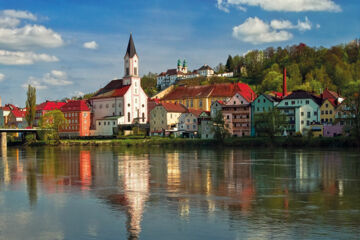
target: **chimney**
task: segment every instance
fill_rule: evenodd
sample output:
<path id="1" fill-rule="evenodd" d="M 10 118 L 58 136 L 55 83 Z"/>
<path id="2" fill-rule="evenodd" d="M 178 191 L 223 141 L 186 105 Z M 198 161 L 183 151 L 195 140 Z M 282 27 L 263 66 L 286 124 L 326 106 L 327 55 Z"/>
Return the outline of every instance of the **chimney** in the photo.
<path id="1" fill-rule="evenodd" d="M 286 69 L 284 66 L 283 73 L 283 97 L 286 97 L 287 95 L 287 89 L 286 74 Z"/>

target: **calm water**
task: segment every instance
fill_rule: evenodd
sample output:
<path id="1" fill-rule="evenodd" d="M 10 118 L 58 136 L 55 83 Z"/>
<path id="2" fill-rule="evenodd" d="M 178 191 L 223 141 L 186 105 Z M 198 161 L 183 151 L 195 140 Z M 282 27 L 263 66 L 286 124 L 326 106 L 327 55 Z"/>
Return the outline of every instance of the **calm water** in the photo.
<path id="1" fill-rule="evenodd" d="M 184 148 L 168 149 L 156 148 L 123 148 L 101 147 L 92 148 L 62 147 L 50 148 L 9 148 L 2 152 L 0 160 L 0 239 L 74 239 L 78 240 L 87 239 L 360 239 L 360 153 L 353 151 L 303 150 L 278 150 L 262 149 L 244 150 L 232 148 L 226 149 Z"/>

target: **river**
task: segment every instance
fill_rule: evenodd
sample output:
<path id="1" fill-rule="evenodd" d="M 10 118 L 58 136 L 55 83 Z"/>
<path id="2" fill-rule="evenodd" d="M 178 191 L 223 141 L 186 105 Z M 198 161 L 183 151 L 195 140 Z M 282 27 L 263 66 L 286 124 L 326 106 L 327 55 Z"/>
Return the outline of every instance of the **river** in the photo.
<path id="1" fill-rule="evenodd" d="M 318 150 L 215 148 L 118 147 L 100 147 L 69 147 L 9 148 L 1 150 L 0 169 L 0 239 L 8 240 L 19 239 L 77 239 L 245 239 L 360 239 L 360 152 L 324 149 Z"/>

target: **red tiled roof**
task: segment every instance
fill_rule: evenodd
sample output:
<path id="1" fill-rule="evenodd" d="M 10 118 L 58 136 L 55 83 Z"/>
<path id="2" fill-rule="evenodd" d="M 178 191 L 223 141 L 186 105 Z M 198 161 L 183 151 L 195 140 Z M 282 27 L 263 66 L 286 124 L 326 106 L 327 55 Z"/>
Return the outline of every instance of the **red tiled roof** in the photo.
<path id="1" fill-rule="evenodd" d="M 247 84 L 241 83 L 223 83 L 219 84 L 200 86 L 179 86 L 165 96 L 162 100 L 170 100 L 179 99 L 194 98 L 217 97 L 230 97 L 234 96 L 237 92 L 241 94 L 247 101 L 251 102 L 256 98 L 256 94 L 254 92 Z"/>
<path id="2" fill-rule="evenodd" d="M 49 101 L 45 101 L 47 102 L 44 102 L 36 106 L 36 107 L 37 112 L 39 110 L 54 110 L 59 109 L 64 105 L 67 103 L 63 102 Z"/>
<path id="3" fill-rule="evenodd" d="M 173 69 L 168 69 L 165 74 L 168 75 L 173 75 L 177 74 L 177 69 L 175 68 Z"/>
<path id="4" fill-rule="evenodd" d="M 10 112 L 17 118 L 25 118 L 26 112 L 27 111 L 23 111 L 18 108 L 14 109 Z"/>
<path id="5" fill-rule="evenodd" d="M 323 92 L 322 97 L 324 99 L 336 99 L 340 97 L 339 94 L 336 93 L 336 92 L 328 90 L 329 89 L 325 89 Z"/>
<path id="6" fill-rule="evenodd" d="M 188 108 L 188 112 L 191 113 L 197 117 L 198 117 L 202 114 L 201 113 L 205 112 L 203 110 L 189 109 Z"/>
<path id="7" fill-rule="evenodd" d="M 179 103 L 162 103 L 158 105 L 162 105 L 166 110 L 166 111 L 171 112 L 178 112 L 183 113 L 187 112 L 187 108 L 183 105 Z"/>
<path id="8" fill-rule="evenodd" d="M 240 90 L 240 92 L 239 92 L 249 103 L 253 101 L 256 97 L 256 95 L 254 91 L 250 88 L 250 86 L 244 83 L 237 83 L 238 87 Z"/>
<path id="9" fill-rule="evenodd" d="M 87 104 L 85 100 L 70 100 L 70 101 L 61 107 L 60 110 L 63 112 L 80 111 L 90 111 L 90 109 Z"/>
<path id="10" fill-rule="evenodd" d="M 1 107 L 0 108 L 1 109 L 5 111 L 10 111 L 14 109 L 18 109 L 19 108 L 12 104 L 5 104 L 5 106 Z"/>
<path id="11" fill-rule="evenodd" d="M 130 87 L 130 85 L 128 85 L 117 89 L 115 89 L 114 94 L 113 92 L 112 97 L 120 97 L 124 96 Z"/>

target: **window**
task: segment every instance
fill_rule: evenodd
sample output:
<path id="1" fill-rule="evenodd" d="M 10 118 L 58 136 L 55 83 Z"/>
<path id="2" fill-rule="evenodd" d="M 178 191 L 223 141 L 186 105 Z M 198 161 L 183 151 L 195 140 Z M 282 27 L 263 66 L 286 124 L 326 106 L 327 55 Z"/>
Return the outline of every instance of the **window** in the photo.
<path id="1" fill-rule="evenodd" d="M 145 113 L 143 111 L 142 116 L 142 122 L 145 122 Z"/>
<path id="2" fill-rule="evenodd" d="M 199 107 L 201 108 L 203 106 L 202 101 L 203 100 L 199 100 Z"/>
<path id="3" fill-rule="evenodd" d="M 329 112 L 331 115 L 333 113 L 331 109 Z"/>
<path id="4" fill-rule="evenodd" d="M 286 107 L 288 104 L 287 100 L 285 103 Z"/>
<path id="5" fill-rule="evenodd" d="M 187 122 L 190 123 L 190 119 L 187 119 Z"/>
<path id="6" fill-rule="evenodd" d="M 306 100 L 306 104 L 309 104 L 309 100 Z"/>
<path id="7" fill-rule="evenodd" d="M 129 123 L 131 118 L 130 117 L 130 112 L 128 112 L 128 121 Z"/>
<path id="8" fill-rule="evenodd" d="M 144 107 L 144 104 L 142 104 L 142 107 Z"/>
<path id="9" fill-rule="evenodd" d="M 303 119 L 301 122 L 302 126 L 304 123 Z"/>
<path id="10" fill-rule="evenodd" d="M 301 116 L 304 116 L 304 112 L 301 112 Z"/>
<path id="11" fill-rule="evenodd" d="M 100 104 L 99 108 L 102 109 L 102 104 Z"/>
<path id="12" fill-rule="evenodd" d="M 236 101 L 233 101 L 233 104 L 236 105 Z"/>
<path id="13" fill-rule="evenodd" d="M 259 108 L 260 107 L 257 107 L 257 111 L 260 111 Z"/>
<path id="14" fill-rule="evenodd" d="M 191 107 L 193 107 L 193 100 L 191 98 L 190 103 Z"/>
<path id="15" fill-rule="evenodd" d="M 241 104 L 243 104 L 243 101 L 241 101 Z"/>
<path id="16" fill-rule="evenodd" d="M 126 70 L 126 74 L 128 77 L 129 73 L 129 68 L 127 66 Z"/>
<path id="17" fill-rule="evenodd" d="M 321 112 L 322 116 L 324 113 L 323 109 Z"/>
<path id="18" fill-rule="evenodd" d="M 196 119 L 193 119 L 193 122 L 196 123 Z"/>
<path id="19" fill-rule="evenodd" d="M 311 116 L 311 112 L 307 112 L 307 118 L 310 118 Z"/>
<path id="20" fill-rule="evenodd" d="M 106 108 L 109 108 L 109 104 L 106 104 Z"/>
<path id="21" fill-rule="evenodd" d="M 258 99 L 258 103 L 260 103 L 260 99 Z"/>
<path id="22" fill-rule="evenodd" d="M 314 111 L 314 116 L 317 116 L 318 114 L 318 112 L 316 111 Z"/>
<path id="23" fill-rule="evenodd" d="M 291 101 L 291 104 L 294 105 L 295 105 L 295 101 Z"/>
<path id="24" fill-rule="evenodd" d="M 229 115 L 227 115 L 227 119 L 230 119 Z"/>
<path id="25" fill-rule="evenodd" d="M 193 129 L 196 129 L 196 125 L 193 125 Z"/>
<path id="26" fill-rule="evenodd" d="M 112 108 L 116 107 L 115 106 L 114 102 L 112 105 Z"/>
<path id="27" fill-rule="evenodd" d="M 87 117 L 87 113 L 84 113 L 83 116 L 86 117 Z"/>
<path id="28" fill-rule="evenodd" d="M 101 122 L 99 122 L 98 125 L 101 126 Z"/>
<path id="29" fill-rule="evenodd" d="M 325 114 L 328 114 L 328 110 L 327 111 L 326 109 Z"/>
<path id="30" fill-rule="evenodd" d="M 137 69 L 138 68 L 134 67 L 134 75 L 137 75 Z"/>
<path id="31" fill-rule="evenodd" d="M 328 108 L 328 104 L 326 104 L 325 107 Z"/>
<path id="32" fill-rule="evenodd" d="M 130 107 L 130 103 L 129 102 L 128 107 Z"/>

